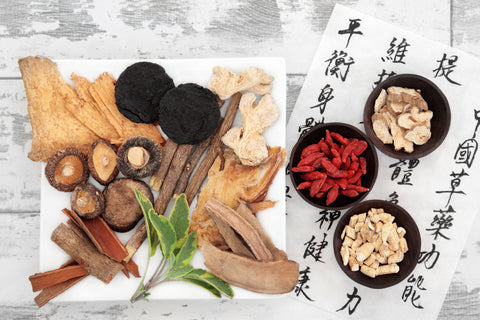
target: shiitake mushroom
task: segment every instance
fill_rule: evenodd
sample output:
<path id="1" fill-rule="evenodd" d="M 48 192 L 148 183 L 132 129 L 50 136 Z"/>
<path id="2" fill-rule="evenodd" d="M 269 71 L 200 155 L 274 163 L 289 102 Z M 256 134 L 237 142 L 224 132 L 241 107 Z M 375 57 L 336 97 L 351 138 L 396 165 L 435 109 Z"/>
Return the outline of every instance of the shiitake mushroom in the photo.
<path id="1" fill-rule="evenodd" d="M 157 143 L 148 137 L 140 136 L 136 136 L 128 139 L 120 146 L 117 152 L 117 164 L 120 171 L 124 175 L 129 178 L 135 178 L 140 179 L 152 175 L 159 166 L 161 157 L 161 148 Z"/>
<path id="2" fill-rule="evenodd" d="M 101 216 L 110 227 L 115 231 L 122 232 L 126 232 L 132 229 L 143 216 L 142 210 L 136 199 L 134 191 L 136 189 L 142 193 L 153 203 L 153 195 L 148 185 L 144 181 L 132 179 L 123 178 L 112 181 L 104 190 L 105 206 L 105 210 Z"/>
<path id="3" fill-rule="evenodd" d="M 83 183 L 76 186 L 71 196 L 71 207 L 81 218 L 88 219 L 92 219 L 100 215 L 104 211 L 105 205 L 105 200 L 102 192 L 93 185 L 87 182 L 88 183 Z"/>
<path id="4" fill-rule="evenodd" d="M 101 184 L 106 185 L 114 179 L 117 175 L 119 171 L 117 167 L 117 147 L 105 140 L 100 139 L 93 143 L 90 149 L 88 157 L 88 163 L 89 169 L 93 178 Z"/>
<path id="5" fill-rule="evenodd" d="M 73 191 L 76 186 L 87 181 L 89 176 L 89 171 L 87 161 L 87 156 L 78 149 L 74 147 L 66 147 L 55 152 L 48 160 L 45 169 L 45 174 L 48 181 L 56 190 L 68 192 Z"/>
<path id="6" fill-rule="evenodd" d="M 168 90 L 174 88 L 174 83 L 172 79 L 165 71 L 163 67 L 157 64 L 149 62 L 138 62 L 127 67 L 120 75 L 116 83 L 115 90 L 115 98 L 118 109 L 125 117 L 134 122 L 139 123 L 152 123 L 158 120 L 158 104 L 160 100 Z"/>

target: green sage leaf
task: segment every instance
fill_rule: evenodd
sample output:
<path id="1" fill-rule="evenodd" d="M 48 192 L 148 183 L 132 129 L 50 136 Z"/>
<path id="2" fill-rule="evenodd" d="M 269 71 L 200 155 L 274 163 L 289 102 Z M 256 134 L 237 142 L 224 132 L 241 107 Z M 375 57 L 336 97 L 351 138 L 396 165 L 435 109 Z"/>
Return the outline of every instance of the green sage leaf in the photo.
<path id="1" fill-rule="evenodd" d="M 229 284 L 210 273 L 202 269 L 195 269 L 182 278 L 184 280 L 194 280 L 202 282 L 207 284 L 228 297 L 233 299 L 234 293 L 232 289 Z M 205 289 L 207 287 L 202 285 Z M 211 290 L 207 289 L 214 294 Z M 188 282 L 195 283 L 190 281 Z"/>
<path id="2" fill-rule="evenodd" d="M 166 277 L 168 279 L 176 279 L 184 276 L 191 272 L 195 268 L 191 265 L 187 265 L 179 268 L 175 268 L 169 272 L 168 273 Z"/>
<path id="3" fill-rule="evenodd" d="M 151 209 L 148 214 L 152 224 L 157 233 L 158 237 L 160 241 L 160 247 L 164 258 L 168 259 L 173 251 L 175 247 L 176 241 L 176 236 L 175 231 L 169 220 L 163 216 L 157 215 L 153 209 Z"/>
<path id="4" fill-rule="evenodd" d="M 177 243 L 176 244 L 176 249 L 179 249 L 187 239 L 189 226 L 190 226 L 189 213 L 189 208 L 187 200 L 185 194 L 181 194 L 176 200 L 173 208 L 170 214 L 169 219 L 175 230 Z"/>
<path id="5" fill-rule="evenodd" d="M 192 233 L 189 233 L 186 240 L 180 249 L 180 251 L 176 254 L 175 263 L 175 268 L 182 268 L 189 264 L 193 257 L 197 249 L 197 234 L 194 232 L 190 232 Z"/>
<path id="6" fill-rule="evenodd" d="M 185 277 L 184 276 L 181 280 L 188 283 L 194 284 L 203 288 L 210 292 L 218 298 L 221 298 L 221 294 L 219 290 L 207 283 L 202 280 L 198 280 Z"/>
<path id="7" fill-rule="evenodd" d="M 148 213 L 152 209 L 154 212 L 153 206 L 149 199 L 139 191 L 135 188 L 134 193 L 135 191 L 135 196 L 142 210 L 145 220 L 146 227 L 149 247 L 149 255 L 150 257 L 154 255 L 156 251 L 157 244 L 159 239 L 157 233 L 152 224 Z"/>

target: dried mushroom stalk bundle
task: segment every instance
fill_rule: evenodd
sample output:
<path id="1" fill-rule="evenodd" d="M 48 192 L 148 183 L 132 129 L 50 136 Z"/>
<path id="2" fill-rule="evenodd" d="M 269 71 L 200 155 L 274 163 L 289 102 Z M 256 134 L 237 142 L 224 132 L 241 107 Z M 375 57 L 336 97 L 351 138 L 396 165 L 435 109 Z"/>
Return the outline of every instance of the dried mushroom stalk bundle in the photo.
<path id="1" fill-rule="evenodd" d="M 417 90 L 392 86 L 381 91 L 374 104 L 374 113 L 372 116 L 372 123 L 373 129 L 377 137 L 385 144 L 393 144 L 396 151 L 403 149 L 410 154 L 414 149 L 414 144 L 419 145 L 425 144 L 431 138 L 430 123 L 434 113 L 428 109 L 428 105 Z"/>
<path id="2" fill-rule="evenodd" d="M 242 71 L 240 75 L 236 74 L 225 68 L 220 66 L 213 67 L 213 77 L 209 84 L 209 89 L 213 91 L 222 99 L 226 99 L 235 93 L 245 90 L 249 90 L 260 95 L 264 95 L 271 92 L 274 78 L 268 74 L 263 69 L 256 67 L 249 67 Z"/>
<path id="3" fill-rule="evenodd" d="M 344 265 L 348 265 L 352 271 L 359 271 L 372 278 L 381 275 L 398 273 L 399 269 L 398 263 L 402 261 L 404 257 L 404 253 L 408 251 L 408 246 L 405 238 L 406 230 L 393 222 L 395 218 L 391 214 L 387 213 L 381 208 L 372 208 L 366 213 L 358 214 L 351 217 L 348 225 L 346 225 L 340 237 L 343 241 L 340 253 Z"/>

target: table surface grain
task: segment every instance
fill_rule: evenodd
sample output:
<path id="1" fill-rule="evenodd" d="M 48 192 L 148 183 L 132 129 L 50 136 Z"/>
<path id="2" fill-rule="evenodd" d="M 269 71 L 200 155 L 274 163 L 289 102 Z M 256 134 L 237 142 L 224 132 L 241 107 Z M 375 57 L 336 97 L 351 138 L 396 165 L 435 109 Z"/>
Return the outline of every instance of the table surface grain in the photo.
<path id="1" fill-rule="evenodd" d="M 50 0 L 40 1 L 18 0 L 1 0 L 0 5 L 0 272 L 0 318 L 5 319 L 160 319 L 223 319 L 227 316 L 231 319 L 283 319 L 286 314 L 307 319 L 332 317 L 318 309 L 289 298 L 267 300 L 227 301 L 170 301 L 140 302 L 134 305 L 127 302 L 65 303 L 50 303 L 41 309 L 36 308 L 27 276 L 39 271 L 39 247 L 40 163 L 34 163 L 27 158 L 31 142 L 31 132 L 24 89 L 17 63 L 18 58 L 31 55 L 41 55 L 56 59 L 121 58 L 132 59 L 161 58 L 193 58 L 259 56 L 280 56 L 286 58 L 288 78 L 287 110 L 290 115 L 329 17 L 336 3 L 346 5 L 427 37 L 463 50 L 480 58 L 480 2 L 476 0 L 396 0 L 347 0 L 341 1 L 319 0 L 242 0 L 220 1 L 204 0 L 164 1 L 136 0 L 109 1 L 95 0 Z M 475 271 L 480 259 L 480 224 L 479 217 L 466 244 L 438 319 L 480 319 L 480 280 Z"/>

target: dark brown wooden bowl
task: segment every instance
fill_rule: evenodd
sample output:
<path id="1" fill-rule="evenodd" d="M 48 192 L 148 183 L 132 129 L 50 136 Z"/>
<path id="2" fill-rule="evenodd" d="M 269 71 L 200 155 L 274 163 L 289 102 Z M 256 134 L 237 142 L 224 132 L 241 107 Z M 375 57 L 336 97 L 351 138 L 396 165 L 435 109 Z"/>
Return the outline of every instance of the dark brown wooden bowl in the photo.
<path id="1" fill-rule="evenodd" d="M 449 104 L 447 99 L 440 89 L 431 81 L 421 76 L 414 74 L 401 74 L 393 76 L 382 82 L 371 92 L 366 102 L 364 110 L 364 126 L 367 134 L 378 149 L 383 153 L 391 157 L 404 160 L 421 158 L 433 152 L 443 142 L 449 130 L 451 117 Z M 403 150 L 395 151 L 393 144 L 385 144 L 378 138 L 373 130 L 371 118 L 374 112 L 374 103 L 382 89 L 386 89 L 392 86 L 405 87 L 415 89 L 420 89 L 422 96 L 427 103 L 429 110 L 433 110 L 433 117 L 431 120 L 431 137 L 428 142 L 423 145 L 414 145 L 414 152 L 408 153 Z"/>
<path id="2" fill-rule="evenodd" d="M 404 280 L 414 269 L 416 265 L 420 254 L 421 242 L 421 237 L 417 226 L 414 220 L 406 210 L 399 206 L 387 201 L 381 200 L 368 200 L 357 205 L 346 212 L 340 219 L 334 233 L 333 246 L 334 254 L 339 266 L 346 275 L 353 280 L 358 283 L 371 288 L 380 289 L 389 287 L 397 284 Z M 408 250 L 404 255 L 404 260 L 398 264 L 400 268 L 399 272 L 395 274 L 383 275 L 373 278 L 368 277 L 359 271 L 351 271 L 349 266 L 344 266 L 340 254 L 340 250 L 343 242 L 340 237 L 344 228 L 349 222 L 351 216 L 365 212 L 372 208 L 383 208 L 385 212 L 389 213 L 395 217 L 395 221 L 399 227 L 403 227 L 406 231 L 405 237 L 408 246 Z"/>
<path id="3" fill-rule="evenodd" d="M 291 167 L 295 167 L 300 160 L 302 150 L 309 145 L 319 142 L 325 136 L 327 128 L 331 132 L 336 132 L 347 138 L 355 138 L 366 141 L 368 145 L 367 149 L 361 154 L 367 161 L 367 173 L 361 177 L 362 185 L 371 190 L 377 177 L 378 169 L 378 158 L 375 148 L 368 137 L 362 131 L 355 127 L 345 123 L 334 122 L 330 123 L 319 124 L 311 129 L 305 134 L 301 136 L 293 148 L 291 153 L 289 167 L 290 165 L 290 178 L 295 189 L 302 198 L 308 203 L 313 206 L 324 209 L 344 209 L 351 206 L 365 198 L 369 191 L 361 193 L 356 197 L 339 196 L 335 201 L 328 206 L 326 204 L 326 198 L 311 198 L 308 190 L 296 190 L 297 186 L 302 182 L 301 173 L 296 173 L 291 171 Z"/>

